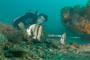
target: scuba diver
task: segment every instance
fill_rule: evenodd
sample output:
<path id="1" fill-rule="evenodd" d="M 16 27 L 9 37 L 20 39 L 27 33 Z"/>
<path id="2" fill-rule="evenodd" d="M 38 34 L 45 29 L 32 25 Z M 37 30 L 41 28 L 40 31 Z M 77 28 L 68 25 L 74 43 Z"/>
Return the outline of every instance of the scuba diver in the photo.
<path id="1" fill-rule="evenodd" d="M 26 13 L 26 14 L 19 17 L 15 19 L 14 20 L 13 26 L 18 28 L 18 29 L 22 30 L 23 35 L 25 39 L 31 41 L 31 39 L 29 35 L 27 34 L 27 30 L 31 25 L 35 24 L 40 25 L 48 20 L 48 16 L 47 15 L 42 13 L 40 14 L 38 14 L 38 9 L 34 14 L 33 11 L 30 11 Z M 39 32 L 39 31 L 38 30 L 38 32 Z"/>
<path id="2" fill-rule="evenodd" d="M 42 13 L 40 14 L 38 14 L 38 9 L 34 14 L 33 11 L 30 11 L 26 13 L 26 14 L 15 19 L 14 18 L 14 22 L 13 25 L 18 28 L 20 27 L 18 25 L 22 22 L 24 24 L 25 28 L 28 28 L 30 25 L 35 24 L 41 24 L 47 21 L 48 20 L 48 16 L 47 15 Z"/>

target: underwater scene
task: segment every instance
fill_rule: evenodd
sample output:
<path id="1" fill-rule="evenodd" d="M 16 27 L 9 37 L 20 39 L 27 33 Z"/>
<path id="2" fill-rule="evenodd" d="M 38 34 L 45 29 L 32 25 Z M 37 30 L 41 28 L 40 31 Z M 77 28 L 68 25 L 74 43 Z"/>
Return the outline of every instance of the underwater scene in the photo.
<path id="1" fill-rule="evenodd" d="M 52 0 L 0 0 L 0 60 L 90 60 L 90 0 Z"/>

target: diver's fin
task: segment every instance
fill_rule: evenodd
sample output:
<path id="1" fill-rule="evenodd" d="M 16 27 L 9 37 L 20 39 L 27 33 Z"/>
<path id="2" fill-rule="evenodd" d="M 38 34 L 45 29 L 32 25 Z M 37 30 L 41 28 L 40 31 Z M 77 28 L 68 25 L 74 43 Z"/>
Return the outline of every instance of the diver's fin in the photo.
<path id="1" fill-rule="evenodd" d="M 21 30 L 24 31 L 26 30 L 23 22 L 20 22 L 18 25 Z"/>

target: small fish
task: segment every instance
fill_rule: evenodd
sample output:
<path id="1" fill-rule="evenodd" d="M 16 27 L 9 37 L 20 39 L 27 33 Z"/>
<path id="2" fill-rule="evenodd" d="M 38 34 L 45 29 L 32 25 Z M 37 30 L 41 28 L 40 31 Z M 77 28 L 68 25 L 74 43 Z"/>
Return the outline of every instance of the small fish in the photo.
<path id="1" fill-rule="evenodd" d="M 57 35 L 51 34 L 46 37 L 51 38 L 61 38 L 63 36 L 61 35 Z M 79 39 L 81 37 L 66 37 L 68 38 L 72 38 Z"/>
<path id="2" fill-rule="evenodd" d="M 62 34 L 64 35 L 57 35 L 51 34 L 46 37 L 51 38 L 60 38 L 60 42 L 61 44 L 65 44 L 66 36 L 66 33 Z M 70 38 L 79 39 L 81 37 L 68 37 L 66 38 Z"/>
<path id="3" fill-rule="evenodd" d="M 61 36 L 60 41 L 60 43 L 64 45 L 65 43 L 66 37 L 66 33 L 65 33 Z"/>

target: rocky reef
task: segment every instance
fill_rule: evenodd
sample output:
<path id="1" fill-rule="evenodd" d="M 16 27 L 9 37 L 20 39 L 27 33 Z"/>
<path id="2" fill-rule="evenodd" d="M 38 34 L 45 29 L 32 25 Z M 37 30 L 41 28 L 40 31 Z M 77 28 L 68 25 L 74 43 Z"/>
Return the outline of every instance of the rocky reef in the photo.
<path id="1" fill-rule="evenodd" d="M 10 24 L 6 24 L 2 22 L 0 22 L 0 33 L 2 33 L 6 38 L 7 36 L 7 38 L 10 42 L 14 42 L 15 43 L 16 42 L 17 43 L 22 40 L 24 39 L 22 39 L 23 37 L 22 31 L 18 30 L 19 29 L 12 27 L 14 26 Z M 18 39 L 19 39 L 19 40 L 18 41 Z"/>
<path id="2" fill-rule="evenodd" d="M 84 38 L 89 40 L 90 34 L 90 0 L 88 0 L 87 4 L 84 6 L 76 5 L 78 6 L 70 7 L 65 7 L 61 9 L 61 17 L 62 15 L 61 19 L 62 23 L 65 27 L 67 30 L 71 30 L 72 32 L 76 32 L 82 35 Z"/>
<path id="3" fill-rule="evenodd" d="M 8 41 L 6 37 L 1 33 L 0 34 L 0 60 L 4 60 L 4 48 L 7 44 L 8 47 Z"/>
<path id="4" fill-rule="evenodd" d="M 48 35 L 48 31 L 47 33 L 45 32 L 47 34 L 44 34 L 43 39 L 42 37 L 41 42 L 36 41 L 38 40 L 33 40 L 29 41 L 24 38 L 22 32 L 21 34 L 21 30 L 17 30 L 19 29 L 13 27 L 12 25 L 8 24 L 0 23 L 0 60 L 89 60 L 90 58 L 90 53 L 89 55 L 90 51 L 90 44 L 83 44 L 81 45 L 74 42 L 69 43 L 69 44 L 67 43 L 64 45 L 61 44 L 58 40 L 50 38 L 48 38 L 45 36 Z M 9 27 L 9 28 L 6 27 L 10 26 Z"/>

